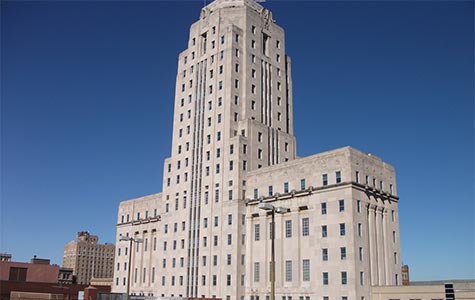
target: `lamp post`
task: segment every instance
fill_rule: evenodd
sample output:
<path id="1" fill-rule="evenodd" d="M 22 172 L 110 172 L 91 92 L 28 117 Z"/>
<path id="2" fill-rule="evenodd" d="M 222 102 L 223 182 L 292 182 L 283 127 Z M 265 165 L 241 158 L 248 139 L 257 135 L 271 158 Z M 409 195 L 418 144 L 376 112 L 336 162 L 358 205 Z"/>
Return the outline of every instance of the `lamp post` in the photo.
<path id="1" fill-rule="evenodd" d="M 289 212 L 290 212 L 290 208 L 276 207 L 275 207 L 271 204 L 262 202 L 258 204 L 258 208 L 266 211 L 270 211 L 271 213 L 271 225 L 272 229 L 271 240 L 271 295 L 270 300 L 275 300 L 275 213 L 282 214 Z"/>
<path id="2" fill-rule="evenodd" d="M 134 238 L 126 236 L 120 236 L 119 241 L 129 241 L 129 246 L 128 265 L 127 283 L 126 292 L 126 296 L 125 300 L 129 300 L 130 282 L 131 263 L 132 253 L 132 246 L 134 242 L 137 243 L 142 243 L 143 241 L 142 239 L 138 238 Z"/>

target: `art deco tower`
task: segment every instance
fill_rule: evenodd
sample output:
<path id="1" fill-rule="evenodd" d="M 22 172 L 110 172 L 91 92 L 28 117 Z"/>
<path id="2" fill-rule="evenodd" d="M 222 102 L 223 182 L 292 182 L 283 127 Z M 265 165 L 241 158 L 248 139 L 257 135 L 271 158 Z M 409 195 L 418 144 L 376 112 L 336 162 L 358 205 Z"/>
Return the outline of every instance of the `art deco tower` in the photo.
<path id="1" fill-rule="evenodd" d="M 244 266 L 239 262 L 245 253 L 243 246 L 244 225 L 240 217 L 244 214 L 245 184 L 245 172 L 296 158 L 292 124 L 292 105 L 290 71 L 290 61 L 285 54 L 285 39 L 283 30 L 275 24 L 270 12 L 251 0 L 217 0 L 202 9 L 200 20 L 191 26 L 187 49 L 180 54 L 177 77 L 172 150 L 172 156 L 165 161 L 163 193 L 165 206 L 161 214 L 163 224 L 172 223 L 169 219 L 185 223 L 185 231 L 178 230 L 175 237 L 165 241 L 173 246 L 173 242 L 184 240 L 184 249 L 179 245 L 180 256 L 185 257 L 186 270 L 183 274 L 185 282 L 183 288 L 178 284 L 170 286 L 176 293 L 196 297 L 200 296 L 227 295 L 239 296 L 237 284 L 244 272 Z M 164 258 L 172 261 L 175 253 L 167 251 Z"/>

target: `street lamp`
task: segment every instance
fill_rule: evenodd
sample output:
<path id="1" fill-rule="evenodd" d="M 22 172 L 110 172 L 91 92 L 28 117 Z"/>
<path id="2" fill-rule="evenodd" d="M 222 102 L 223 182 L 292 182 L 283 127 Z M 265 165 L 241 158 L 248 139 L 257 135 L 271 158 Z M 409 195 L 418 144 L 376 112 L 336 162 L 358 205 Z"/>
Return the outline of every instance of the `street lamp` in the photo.
<path id="1" fill-rule="evenodd" d="M 143 241 L 143 239 L 139 238 L 134 238 L 126 236 L 120 236 L 119 241 L 129 241 L 129 248 L 128 267 L 127 283 L 126 292 L 126 299 L 124 300 L 129 300 L 130 282 L 131 260 L 132 254 L 132 245 L 134 242 L 137 243 L 142 243 Z"/>
<path id="2" fill-rule="evenodd" d="M 266 211 L 270 211 L 272 219 L 271 224 L 272 229 L 271 242 L 271 296 L 270 300 L 275 300 L 275 213 L 282 214 L 289 212 L 291 212 L 289 208 L 278 207 L 274 207 L 272 204 L 268 203 L 261 202 L 258 204 L 258 208 Z"/>

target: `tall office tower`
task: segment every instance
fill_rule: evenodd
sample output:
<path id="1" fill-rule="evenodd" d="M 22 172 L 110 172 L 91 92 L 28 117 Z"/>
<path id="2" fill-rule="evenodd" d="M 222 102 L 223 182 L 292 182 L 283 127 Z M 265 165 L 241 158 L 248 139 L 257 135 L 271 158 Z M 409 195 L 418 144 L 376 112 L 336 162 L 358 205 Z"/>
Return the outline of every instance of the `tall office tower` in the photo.
<path id="1" fill-rule="evenodd" d="M 88 231 L 77 232 L 77 240 L 70 242 L 64 246 L 63 263 L 63 267 L 73 269 L 73 275 L 77 276 L 77 284 L 89 284 L 92 278 L 112 278 L 114 270 L 113 269 L 114 265 L 115 247 L 113 244 L 98 244 L 98 236 L 90 235 Z"/>
<path id="2" fill-rule="evenodd" d="M 390 256 L 399 259 L 397 240 L 390 244 L 388 232 L 398 231 L 396 215 L 395 177 L 393 168 L 380 160 L 348 147 L 305 158 L 297 158 L 292 119 L 292 91 L 290 59 L 286 56 L 284 31 L 273 20 L 271 12 L 251 0 L 216 0 L 202 9 L 200 19 L 191 26 L 187 49 L 179 54 L 171 157 L 165 160 L 162 193 L 147 196 L 122 202 L 119 207 L 117 230 L 117 250 L 113 292 L 125 292 L 130 267 L 130 293 L 148 296 L 184 297 L 217 297 L 229 300 L 258 299 L 269 295 L 270 238 L 263 231 L 270 219 L 265 212 L 257 209 L 257 202 L 269 202 L 276 206 L 286 205 L 291 211 L 276 219 L 277 272 L 286 271 L 285 281 L 277 274 L 276 289 L 277 297 L 312 297 L 316 300 L 324 296 L 344 296 L 337 285 L 325 289 L 324 285 L 336 284 L 337 273 L 344 282 L 346 297 L 356 295 L 369 296 L 370 285 L 366 277 L 371 278 L 371 284 L 392 284 L 398 270 L 387 262 Z M 360 183 L 359 175 L 383 182 L 378 189 Z M 329 236 L 340 225 L 339 230 L 348 234 L 322 240 L 320 229 L 325 227 Z M 394 223 L 382 222 L 382 210 L 393 211 Z M 306 234 L 302 239 L 297 233 L 301 218 L 305 218 Z M 320 206 L 328 205 L 328 216 L 320 218 Z M 142 243 L 120 241 L 121 236 L 131 237 Z M 336 214 L 332 207 L 337 204 L 347 209 Z M 282 226 L 295 233 L 282 237 Z M 337 175 L 336 181 L 329 185 L 330 171 Z M 327 259 L 322 261 L 322 248 L 327 249 Z M 328 177 L 325 185 L 319 184 L 323 174 Z M 364 221 L 368 216 L 365 205 L 369 205 L 370 221 Z M 336 260 L 336 250 L 341 251 L 341 260 Z M 388 264 L 380 274 L 378 267 Z M 352 234 L 358 228 L 361 237 Z M 376 252 L 381 245 L 385 251 Z"/>

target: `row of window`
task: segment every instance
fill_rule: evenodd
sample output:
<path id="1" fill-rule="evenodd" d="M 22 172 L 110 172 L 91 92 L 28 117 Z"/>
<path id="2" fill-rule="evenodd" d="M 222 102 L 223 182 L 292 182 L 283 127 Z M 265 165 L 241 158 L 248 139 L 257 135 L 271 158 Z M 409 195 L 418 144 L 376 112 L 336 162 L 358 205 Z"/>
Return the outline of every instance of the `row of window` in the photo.
<path id="1" fill-rule="evenodd" d="M 265 33 L 262 33 L 262 54 L 269 56 L 270 50 L 270 46 L 271 36 Z M 207 49 L 208 37 L 208 31 L 201 34 L 201 55 L 206 54 Z M 234 42 L 239 44 L 241 37 L 239 33 L 233 33 L 234 37 Z M 189 46 L 193 48 L 196 46 L 197 38 L 193 37 L 191 40 L 191 46 Z M 281 49 L 281 45 L 280 41 L 276 39 L 275 42 L 275 49 Z M 221 35 L 219 39 L 220 44 L 224 46 L 225 39 L 225 35 Z M 253 24 L 251 27 L 251 32 L 252 36 L 256 36 L 256 28 Z M 257 44 L 255 39 L 251 39 L 251 48 L 256 49 L 256 44 Z M 213 50 L 216 46 L 216 39 L 212 39 L 210 44 Z M 211 30 L 212 35 L 216 35 L 216 29 L 214 25 Z M 184 64 L 187 64 L 188 60 L 188 56 L 184 56 L 183 61 Z M 195 51 L 191 51 L 191 59 L 195 59 Z M 280 63 L 280 56 L 281 55 L 277 54 L 276 59 Z"/>
<path id="2" fill-rule="evenodd" d="M 302 218 L 302 236 L 309 236 L 309 218 Z M 292 220 L 285 220 L 285 238 L 292 238 Z M 260 224 L 254 224 L 254 241 L 260 241 L 261 239 L 260 228 Z M 345 223 L 339 223 L 339 230 L 340 236 L 346 236 L 346 227 Z M 328 237 L 328 225 L 321 225 L 321 232 L 323 238 Z M 273 234 L 273 230 L 272 226 L 269 226 L 270 233 L 269 234 L 269 238 L 271 238 Z"/>
<path id="3" fill-rule="evenodd" d="M 310 267 L 310 259 L 303 259 L 301 262 L 302 278 L 301 276 L 302 281 L 311 281 L 310 274 L 311 274 Z M 286 282 L 293 282 L 293 260 L 286 260 L 284 266 L 285 270 L 284 271 L 284 278 Z M 254 275 L 253 282 L 260 282 L 260 272 L 261 264 L 258 262 L 254 262 Z M 330 278 L 329 276 L 329 272 L 322 272 L 322 285 L 329 285 Z M 348 275 L 346 271 L 343 271 L 340 273 L 341 277 L 341 284 L 345 286 L 348 282 Z M 364 272 L 360 272 L 360 285 L 364 285 Z M 272 264 L 273 263 L 269 262 L 269 279 L 270 281 L 272 270 Z"/>
<path id="4" fill-rule="evenodd" d="M 142 217 L 146 219 L 151 218 L 151 217 L 156 218 L 158 215 L 157 209 L 154 209 L 152 215 L 150 215 L 148 210 L 146 210 L 144 215 L 140 215 L 142 214 L 139 212 L 136 213 L 136 220 L 140 220 L 141 218 Z M 129 222 L 131 221 L 129 213 L 121 216 L 121 223 Z"/>
<path id="5" fill-rule="evenodd" d="M 342 181 L 342 176 L 341 171 L 336 171 L 335 174 L 335 184 L 341 183 Z M 322 174 L 322 185 L 326 187 L 329 183 L 328 178 L 328 174 Z M 307 188 L 306 179 L 301 179 L 300 182 L 300 190 L 304 190 Z M 283 192 L 287 194 L 290 190 L 288 182 L 284 182 L 283 187 Z M 274 192 L 273 184 L 268 186 L 268 191 L 267 195 L 269 196 L 273 196 Z M 259 189 L 255 187 L 254 192 L 254 197 L 255 199 L 259 198 Z M 360 172 L 356 171 L 356 182 L 359 183 L 359 173 Z M 391 195 L 393 191 L 393 187 L 391 183 L 389 186 L 390 187 L 390 191 Z M 380 181 L 380 189 L 383 190 L 383 181 Z M 366 175 L 366 184 L 368 184 L 369 177 L 370 176 Z M 375 186 L 376 178 L 373 178 L 373 186 Z"/>

